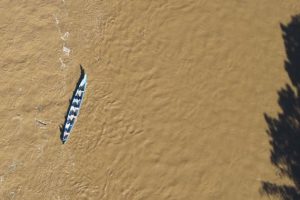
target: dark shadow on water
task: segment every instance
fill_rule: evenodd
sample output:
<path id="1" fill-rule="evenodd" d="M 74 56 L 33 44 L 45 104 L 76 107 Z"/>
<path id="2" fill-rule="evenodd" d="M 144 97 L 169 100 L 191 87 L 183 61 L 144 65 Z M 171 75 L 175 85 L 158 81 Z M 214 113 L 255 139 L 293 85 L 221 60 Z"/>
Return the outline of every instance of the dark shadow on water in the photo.
<path id="1" fill-rule="evenodd" d="M 77 82 L 75 89 L 74 88 L 73 94 L 70 100 L 69 101 L 69 106 L 65 115 L 65 119 L 64 123 L 59 126 L 60 134 L 60 138 L 62 142 L 63 143 L 64 143 L 63 140 L 64 127 L 67 121 L 67 119 L 68 113 L 71 107 L 72 100 L 74 97 L 76 93 L 77 88 L 79 87 L 80 83 L 84 77 L 85 73 L 84 69 L 83 68 L 81 64 L 80 67 L 80 76 Z"/>
<path id="2" fill-rule="evenodd" d="M 293 16 L 290 23 L 286 25 L 281 24 L 281 28 L 283 35 L 287 58 L 285 62 L 285 69 L 288 74 L 292 84 L 286 84 L 283 88 L 278 91 L 278 103 L 282 110 L 277 117 L 273 117 L 267 114 L 264 114 L 268 127 L 267 133 L 269 136 L 271 148 L 271 163 L 276 166 L 281 177 L 284 177 L 290 180 L 292 184 L 287 185 L 269 182 L 266 181 L 262 182 L 261 192 L 266 195 L 275 196 L 285 200 L 300 200 L 300 15 L 296 16 Z M 274 77 L 274 81 L 276 81 L 276 77 Z"/>

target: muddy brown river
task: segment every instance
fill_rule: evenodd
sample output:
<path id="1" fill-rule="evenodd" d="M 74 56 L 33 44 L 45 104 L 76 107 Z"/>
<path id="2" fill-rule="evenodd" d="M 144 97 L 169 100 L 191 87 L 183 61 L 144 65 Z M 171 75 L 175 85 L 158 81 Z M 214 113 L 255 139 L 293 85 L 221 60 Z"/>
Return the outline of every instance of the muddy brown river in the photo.
<path id="1" fill-rule="evenodd" d="M 276 184 L 294 185 L 290 178 L 279 175 L 277 167 L 272 164 L 270 138 L 267 133 L 268 125 L 264 117 L 264 113 L 274 117 L 281 111 L 278 101 L 278 91 L 291 81 L 284 67 L 287 57 L 280 24 L 287 25 L 300 11 L 300 2 L 296 0 L 277 1 L 273 0 L 142 0 L 48 0 L 1 0 L 0 5 L 0 45 L 1 49 L 0 68 L 1 75 L 0 82 L 1 99 L 0 108 L 0 199 L 9 200 L 233 200 L 281 199 L 279 196 L 264 193 L 262 187 L 264 181 Z M 72 94 L 80 74 L 80 63 L 88 75 L 88 83 L 81 111 L 67 144 L 61 144 L 59 127 L 63 122 Z"/>

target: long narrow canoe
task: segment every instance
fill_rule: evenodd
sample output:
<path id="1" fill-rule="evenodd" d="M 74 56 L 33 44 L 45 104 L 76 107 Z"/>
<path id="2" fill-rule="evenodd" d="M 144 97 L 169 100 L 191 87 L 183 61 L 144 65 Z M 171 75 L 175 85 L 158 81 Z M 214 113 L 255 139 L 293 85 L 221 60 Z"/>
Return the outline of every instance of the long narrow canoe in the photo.
<path id="1" fill-rule="evenodd" d="M 66 120 L 64 124 L 62 137 L 61 137 L 63 145 L 65 143 L 66 143 L 74 126 L 76 121 L 79 114 L 80 109 L 82 104 L 87 84 L 87 75 L 85 74 L 83 78 L 80 82 L 80 83 L 76 89 L 76 91 L 71 101 L 71 104 L 67 115 Z"/>

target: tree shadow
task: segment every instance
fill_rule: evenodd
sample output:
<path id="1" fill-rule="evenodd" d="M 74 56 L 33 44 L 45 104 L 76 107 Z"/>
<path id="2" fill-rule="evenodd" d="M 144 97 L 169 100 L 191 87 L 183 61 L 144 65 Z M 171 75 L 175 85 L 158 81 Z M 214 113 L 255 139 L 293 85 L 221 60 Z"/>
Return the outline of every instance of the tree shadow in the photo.
<path id="1" fill-rule="evenodd" d="M 268 133 L 271 147 L 271 161 L 273 165 L 275 165 L 278 170 L 280 175 L 289 179 L 292 184 L 284 185 L 286 184 L 278 184 L 266 181 L 262 182 L 261 193 L 278 197 L 284 200 L 296 200 L 300 199 L 300 14 L 292 17 L 291 22 L 286 25 L 280 24 L 286 51 L 285 69 L 288 74 L 292 84 L 286 84 L 278 93 L 279 96 L 278 103 L 282 110 L 277 117 L 272 117 L 267 114 L 263 114 L 268 125 L 267 135 Z"/>
<path id="2" fill-rule="evenodd" d="M 80 76 L 78 80 L 75 88 L 72 95 L 71 99 L 69 99 L 69 106 L 66 113 L 65 114 L 65 119 L 64 123 L 59 126 L 60 134 L 60 139 L 64 145 L 63 137 L 64 129 L 64 127 L 67 121 L 68 114 L 72 104 L 72 100 L 74 97 L 76 93 L 78 86 L 79 88 L 80 83 L 84 77 L 85 73 L 84 69 L 83 68 L 81 64 L 80 66 Z"/>

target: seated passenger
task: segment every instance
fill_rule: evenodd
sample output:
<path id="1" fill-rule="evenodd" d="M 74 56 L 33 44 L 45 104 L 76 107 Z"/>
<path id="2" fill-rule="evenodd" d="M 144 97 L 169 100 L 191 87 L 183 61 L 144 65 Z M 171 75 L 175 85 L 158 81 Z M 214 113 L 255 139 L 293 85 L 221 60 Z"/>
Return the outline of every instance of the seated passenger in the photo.
<path id="1" fill-rule="evenodd" d="M 83 86 L 79 86 L 78 89 L 78 90 L 83 91 L 84 91 L 84 84 Z"/>
<path id="2" fill-rule="evenodd" d="M 67 134 L 63 136 L 63 141 L 66 141 L 69 135 Z"/>
<path id="3" fill-rule="evenodd" d="M 74 123 L 75 119 L 76 118 L 71 118 L 73 119 L 67 119 L 67 124 L 70 124 L 71 127 Z"/>
<path id="4" fill-rule="evenodd" d="M 74 98 L 75 99 L 81 100 L 82 97 L 77 94 L 76 94 Z"/>
<path id="5" fill-rule="evenodd" d="M 78 102 L 74 102 L 73 101 L 72 106 L 77 107 L 79 107 L 79 102 L 77 103 Z"/>
<path id="6" fill-rule="evenodd" d="M 76 118 L 77 114 L 77 110 L 73 111 L 75 110 L 71 110 L 70 113 L 70 114 L 75 116 Z"/>

